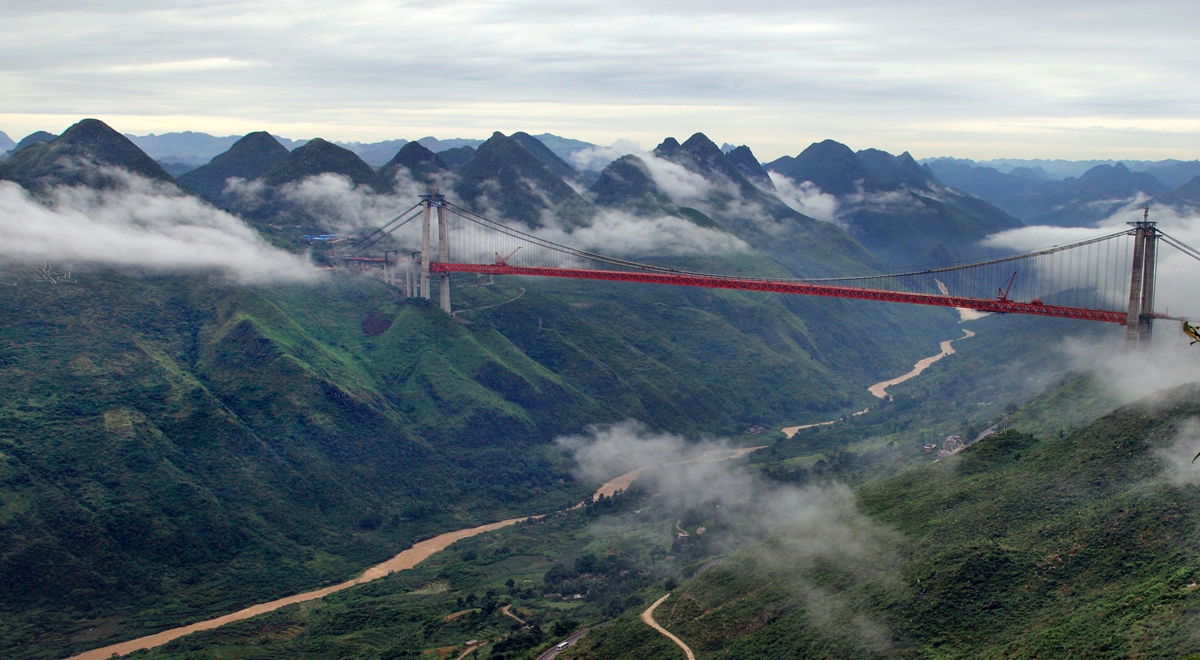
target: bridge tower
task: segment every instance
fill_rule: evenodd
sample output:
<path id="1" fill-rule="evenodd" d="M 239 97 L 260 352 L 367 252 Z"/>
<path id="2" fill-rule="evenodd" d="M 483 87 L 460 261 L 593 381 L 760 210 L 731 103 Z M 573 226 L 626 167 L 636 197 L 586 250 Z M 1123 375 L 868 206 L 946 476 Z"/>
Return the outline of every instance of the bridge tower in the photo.
<path id="1" fill-rule="evenodd" d="M 1142 221 L 1127 223 L 1135 228 L 1135 235 L 1130 286 L 1129 303 L 1126 324 L 1126 349 L 1131 350 L 1138 347 L 1148 347 L 1151 343 L 1156 272 L 1158 231 L 1155 222 L 1148 221 L 1148 207 L 1144 209 Z"/>
<path id="2" fill-rule="evenodd" d="M 435 188 L 430 188 L 428 193 L 421 195 L 423 210 L 422 242 L 420 256 L 420 296 L 425 299 L 431 299 L 431 277 L 430 264 L 432 257 L 432 221 L 433 209 L 437 208 L 438 236 L 438 259 L 442 262 L 449 262 L 449 231 L 444 198 Z M 439 273 L 440 308 L 448 314 L 451 310 L 449 273 Z"/>

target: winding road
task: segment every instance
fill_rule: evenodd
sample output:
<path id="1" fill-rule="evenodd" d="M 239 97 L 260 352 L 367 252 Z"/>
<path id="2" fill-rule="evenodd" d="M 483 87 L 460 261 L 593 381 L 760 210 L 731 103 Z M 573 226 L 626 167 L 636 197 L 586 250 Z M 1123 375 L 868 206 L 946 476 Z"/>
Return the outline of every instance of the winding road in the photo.
<path id="1" fill-rule="evenodd" d="M 668 593 L 656 601 L 646 610 L 641 615 L 641 620 L 654 629 L 671 640 L 683 650 L 689 660 L 695 660 L 695 656 L 691 649 L 679 638 L 667 630 L 655 621 L 653 617 L 653 612 L 657 607 L 672 595 Z"/>

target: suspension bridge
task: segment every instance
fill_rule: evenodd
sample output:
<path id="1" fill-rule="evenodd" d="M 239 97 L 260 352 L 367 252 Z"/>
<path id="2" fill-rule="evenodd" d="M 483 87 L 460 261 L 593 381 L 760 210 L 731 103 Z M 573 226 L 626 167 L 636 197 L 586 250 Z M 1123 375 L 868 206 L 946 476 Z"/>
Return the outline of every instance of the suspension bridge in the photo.
<path id="1" fill-rule="evenodd" d="M 580 279 L 714 288 L 890 302 L 1114 323 L 1126 326 L 1126 347 L 1149 344 L 1155 319 L 1186 320 L 1155 312 L 1155 288 L 1161 244 L 1199 261 L 1200 252 L 1160 230 L 1147 216 L 1148 210 L 1125 230 L 1043 250 L 948 267 L 909 272 L 846 277 L 778 279 L 693 272 L 632 261 L 564 245 L 529 230 L 511 227 L 456 205 L 433 190 L 412 207 L 358 240 L 341 257 L 348 261 L 381 262 L 389 282 L 393 280 L 391 249 L 381 258 L 369 256 L 377 244 L 420 216 L 422 220 L 419 251 L 411 254 L 418 270 L 407 270 L 405 285 L 408 295 L 431 299 L 431 282 L 437 277 L 441 309 L 450 313 L 450 273 L 466 273 Z"/>

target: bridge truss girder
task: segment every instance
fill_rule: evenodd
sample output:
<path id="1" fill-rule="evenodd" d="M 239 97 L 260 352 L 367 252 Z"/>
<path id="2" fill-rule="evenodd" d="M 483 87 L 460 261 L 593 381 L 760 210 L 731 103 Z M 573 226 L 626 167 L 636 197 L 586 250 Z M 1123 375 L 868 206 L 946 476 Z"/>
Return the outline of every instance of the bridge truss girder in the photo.
<path id="1" fill-rule="evenodd" d="M 982 299 L 849 287 L 814 283 L 699 275 L 629 271 L 514 266 L 505 264 L 471 264 L 435 262 L 429 266 L 433 272 L 443 273 L 456 272 L 496 275 L 511 275 L 596 280 L 715 288 L 903 303 L 953 308 L 964 308 L 993 313 L 1012 313 L 1113 323 L 1125 325 L 1128 317 L 1126 312 L 1122 312 L 1020 302 L 996 299 Z"/>

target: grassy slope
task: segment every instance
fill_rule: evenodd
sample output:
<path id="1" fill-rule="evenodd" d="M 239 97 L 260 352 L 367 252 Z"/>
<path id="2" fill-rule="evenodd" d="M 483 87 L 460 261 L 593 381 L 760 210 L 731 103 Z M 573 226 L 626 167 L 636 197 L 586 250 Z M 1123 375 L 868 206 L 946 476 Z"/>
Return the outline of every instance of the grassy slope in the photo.
<path id="1" fill-rule="evenodd" d="M 712 560 L 711 547 L 721 547 L 722 523 L 706 521 L 709 543 L 690 548 L 673 537 L 676 519 L 692 527 L 712 513 L 677 511 L 670 505 L 640 496 L 583 529 L 578 520 L 564 528 L 540 526 L 533 536 L 520 531 L 497 533 L 477 547 L 475 540 L 459 546 L 402 580 L 406 587 L 381 585 L 356 590 L 321 603 L 182 640 L 150 655 L 154 657 L 324 657 L 335 649 L 338 657 L 398 657 L 475 638 L 496 641 L 512 633 L 497 616 L 479 617 L 450 627 L 439 620 L 461 608 L 454 599 L 490 588 L 519 607 L 546 632 L 541 643 L 517 654 L 496 653 L 495 658 L 529 658 L 563 636 L 550 634 L 548 624 L 566 615 L 590 624 L 611 619 L 611 623 L 580 648 L 581 657 L 666 658 L 679 652 L 637 620 L 637 613 L 663 592 L 662 576 L 687 577 Z M 857 608 L 867 608 L 871 617 L 887 620 L 887 607 L 902 607 L 906 591 L 897 577 L 877 583 L 862 580 L 844 568 L 814 566 L 766 570 L 749 556 L 712 567 L 660 610 L 659 619 L 701 617 L 690 633 L 693 644 L 730 657 L 847 656 L 859 653 L 863 642 L 852 635 L 830 633 L 839 626 L 855 630 Z M 1004 337 L 1020 345 L 1039 324 L 1014 333 L 1011 325 L 1029 320 L 993 317 L 987 326 L 975 325 L 980 332 L 994 331 L 1000 340 L 960 346 L 964 353 L 897 391 L 916 390 L 929 400 L 912 407 L 885 407 L 878 423 L 855 422 L 851 431 L 830 439 L 837 444 L 882 430 L 902 448 L 892 452 L 911 454 L 888 469 L 929 459 L 920 452 L 921 424 L 945 424 L 978 408 L 979 400 L 1016 393 L 1023 377 L 1016 365 L 1011 375 L 994 372 L 979 392 L 961 392 L 963 373 L 978 374 L 1011 349 Z M 547 569 L 555 562 L 569 567 L 584 551 L 630 559 L 630 573 L 605 586 L 603 576 L 559 586 Z M 837 625 L 814 630 L 803 607 L 797 607 L 794 578 L 799 573 L 808 592 L 814 583 L 841 597 L 826 613 Z M 1016 427 L 1029 418 L 1060 419 L 1059 404 L 1077 399 L 1081 381 L 1072 381 L 1026 405 L 1011 416 Z M 871 465 L 859 476 L 861 464 L 831 459 L 824 472 L 803 474 L 805 479 L 827 475 L 878 480 L 885 469 Z M 439 598 L 415 602 L 406 594 L 412 585 L 442 579 L 446 590 Z M 562 603 L 541 594 L 556 591 L 586 593 L 584 601 Z M 783 454 L 812 445 L 811 440 L 775 444 Z M 533 592 L 516 594 L 501 587 L 508 578 Z M 515 557 L 501 552 L 499 561 L 481 559 L 507 546 Z M 913 653 L 914 645 L 898 637 L 896 645 Z M 767 449 L 762 457 L 766 466 L 777 465 Z M 940 408 L 945 418 L 932 417 L 929 408 Z M 764 637 L 738 637 L 762 629 Z M 790 480 L 800 476 L 784 470 L 781 476 Z M 493 650 L 483 649 L 480 658 L 492 658 Z M 490 568 L 481 572 L 476 567 L 481 560 Z M 1050 324 L 1044 330 L 1061 331 L 1061 326 Z M 480 559 L 466 553 L 478 548 Z M 697 588 L 710 600 L 699 600 Z"/>
<path id="2" fill-rule="evenodd" d="M 849 334 L 830 319 L 805 319 L 776 297 L 694 290 L 535 284 L 517 303 L 463 315 L 472 322 L 457 324 L 429 305 L 396 299 L 378 282 L 340 278 L 319 286 L 237 287 L 199 277 L 138 278 L 93 271 L 75 285 L 22 284 L 0 290 L 7 313 L 0 323 L 0 444 L 5 457 L 0 524 L 0 589 L 4 590 L 0 648 L 33 656 L 98 645 L 340 579 L 428 534 L 510 514 L 560 508 L 583 493 L 547 442 L 589 424 L 635 418 L 674 432 L 736 433 L 753 424 L 790 422 L 795 415 L 850 411 L 858 404 L 864 384 L 925 352 L 919 333 L 938 334 L 942 316 L 919 314 L 909 331 L 896 324 L 897 355 L 839 351 L 827 328 Z M 511 298 L 514 285 L 455 289 L 463 307 Z"/>
<path id="3" fill-rule="evenodd" d="M 642 593 L 654 587 L 670 569 L 652 549 L 661 547 L 663 538 L 670 538 L 671 521 L 658 521 L 659 533 L 613 532 L 629 522 L 642 499 L 624 497 L 462 541 L 411 570 L 319 601 L 187 637 L 138 656 L 148 658 L 395 658 L 418 657 L 424 650 L 455 648 L 454 658 L 471 639 L 489 642 L 477 655 L 490 660 L 530 659 L 562 638 L 576 623 L 604 619 L 624 609 L 643 605 Z M 520 626 L 497 610 L 487 607 L 488 592 L 538 630 L 517 632 Z M 516 637 L 507 650 L 496 642 Z M 562 577 L 553 581 L 543 578 L 548 574 Z"/>
<path id="4" fill-rule="evenodd" d="M 1191 629 L 1200 596 L 1194 589 L 1200 542 L 1194 520 L 1200 511 L 1200 495 L 1195 486 L 1170 484 L 1159 452 L 1174 444 L 1179 426 L 1200 414 L 1200 388 L 1186 388 L 1154 401 L 1128 406 L 1065 435 L 1038 438 L 1013 431 L 983 441 L 950 460 L 926 465 L 861 489 L 860 506 L 876 519 L 903 534 L 902 560 L 890 581 L 866 581 L 832 570 L 816 570 L 808 577 L 837 596 L 843 609 L 825 609 L 823 615 L 837 625 L 816 626 L 804 595 L 788 586 L 793 576 L 756 567 L 753 554 L 744 554 L 702 575 L 679 591 L 675 607 L 662 610 L 657 619 L 692 644 L 701 657 L 726 658 L 891 656 L 896 657 L 1085 657 L 1090 658 L 1177 657 L 1200 649 Z M 638 658 L 645 633 L 627 616 L 569 658 Z M 852 634 L 858 616 L 879 622 L 887 632 L 884 646 L 873 647 Z"/>

